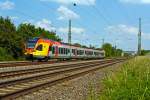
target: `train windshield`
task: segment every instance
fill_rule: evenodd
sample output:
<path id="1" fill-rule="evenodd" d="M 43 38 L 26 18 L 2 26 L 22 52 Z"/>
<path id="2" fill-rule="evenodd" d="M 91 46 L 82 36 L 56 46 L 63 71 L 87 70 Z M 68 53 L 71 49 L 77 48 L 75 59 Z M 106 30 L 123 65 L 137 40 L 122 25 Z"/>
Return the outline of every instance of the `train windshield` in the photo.
<path id="1" fill-rule="evenodd" d="M 34 38 L 36 39 L 29 40 L 27 44 L 27 48 L 34 48 L 36 44 L 38 39 Z"/>

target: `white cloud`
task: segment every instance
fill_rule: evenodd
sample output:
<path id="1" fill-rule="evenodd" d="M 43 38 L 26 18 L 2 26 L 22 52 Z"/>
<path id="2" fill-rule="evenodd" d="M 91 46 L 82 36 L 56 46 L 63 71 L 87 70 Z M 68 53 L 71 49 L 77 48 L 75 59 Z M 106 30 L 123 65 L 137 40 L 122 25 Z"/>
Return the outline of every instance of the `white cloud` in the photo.
<path id="1" fill-rule="evenodd" d="M 117 34 L 123 34 L 125 37 L 131 35 L 137 36 L 138 34 L 138 28 L 133 26 L 132 26 L 121 24 L 114 26 L 108 26 L 105 30 L 110 33 Z M 142 32 L 142 38 L 145 39 L 150 39 L 150 33 L 148 33 Z"/>
<path id="2" fill-rule="evenodd" d="M 96 1 L 97 0 L 39 0 L 42 1 L 54 2 L 67 5 L 75 3 L 78 5 L 95 5 Z"/>
<path id="3" fill-rule="evenodd" d="M 4 1 L 6 2 L 0 2 L 0 9 L 5 10 L 9 10 L 14 8 L 15 4 L 13 2 L 9 1 Z"/>
<path id="4" fill-rule="evenodd" d="M 12 20 L 16 20 L 20 18 L 17 16 L 10 16 L 11 21 Z"/>
<path id="5" fill-rule="evenodd" d="M 80 16 L 71 10 L 64 6 L 60 6 L 57 10 L 60 14 L 61 16 L 57 19 L 61 20 L 66 19 L 76 19 L 80 17 Z"/>
<path id="6" fill-rule="evenodd" d="M 139 4 L 150 4 L 150 0 L 120 0 L 120 2 L 126 3 Z"/>
<path id="7" fill-rule="evenodd" d="M 56 29 L 53 25 L 52 27 L 52 22 L 46 19 L 41 19 L 43 20 L 39 21 L 35 24 L 37 26 L 35 27 L 40 27 L 45 29 L 46 30 L 51 31 L 55 31 Z"/>
<path id="8" fill-rule="evenodd" d="M 129 34 L 134 35 L 138 33 L 138 29 L 135 27 L 122 24 L 118 24 L 120 25 L 112 26 L 108 26 L 105 30 L 111 33 L 118 33 Z"/>
<path id="9" fill-rule="evenodd" d="M 81 34 L 85 32 L 85 29 L 82 28 L 72 27 L 72 33 L 79 34 Z M 66 27 L 67 28 L 62 28 L 62 27 L 58 29 L 59 32 L 64 33 L 68 33 L 68 28 Z"/>
<path id="10" fill-rule="evenodd" d="M 32 19 L 28 19 L 28 20 L 21 22 L 24 24 L 34 23 L 36 22 Z"/>

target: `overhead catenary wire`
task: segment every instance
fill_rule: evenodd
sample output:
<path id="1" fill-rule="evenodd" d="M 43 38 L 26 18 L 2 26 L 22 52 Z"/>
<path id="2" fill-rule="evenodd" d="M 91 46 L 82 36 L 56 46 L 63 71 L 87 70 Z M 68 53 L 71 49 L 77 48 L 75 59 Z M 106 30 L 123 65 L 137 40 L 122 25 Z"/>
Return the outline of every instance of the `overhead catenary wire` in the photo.
<path id="1" fill-rule="evenodd" d="M 110 3 L 113 5 L 114 4 L 115 7 L 118 8 L 119 8 L 118 11 L 119 9 L 121 14 L 126 20 L 127 18 L 129 22 L 134 22 L 130 19 L 132 19 L 129 13 L 126 9 L 124 5 L 122 4 L 119 5 L 118 3 Z M 115 6 L 115 5 L 116 5 L 117 6 Z"/>
<path id="2" fill-rule="evenodd" d="M 103 12 L 94 5 L 92 5 L 93 9 L 96 11 L 99 16 L 100 17 L 104 19 L 102 20 L 104 20 L 106 25 L 111 26 L 113 26 L 112 22 L 108 19 L 110 19 L 110 16 L 105 17 L 104 13 L 101 13 Z M 122 30 L 119 28 L 116 29 L 112 28 L 112 31 L 117 32 L 117 33 L 120 32 L 121 34 Z M 88 3 L 91 3 L 89 2 L 91 1 L 87 0 Z M 113 33 L 113 32 L 108 31 L 110 32 L 108 33 Z"/>

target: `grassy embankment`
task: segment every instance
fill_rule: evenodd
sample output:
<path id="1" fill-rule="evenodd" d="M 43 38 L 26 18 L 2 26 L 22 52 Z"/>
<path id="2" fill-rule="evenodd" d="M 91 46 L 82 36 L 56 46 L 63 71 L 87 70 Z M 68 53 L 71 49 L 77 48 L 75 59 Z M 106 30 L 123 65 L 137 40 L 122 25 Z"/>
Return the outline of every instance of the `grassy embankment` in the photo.
<path id="1" fill-rule="evenodd" d="M 136 58 L 129 61 L 124 64 L 123 65 L 119 71 L 111 74 L 107 75 L 103 81 L 104 86 L 104 90 L 103 91 L 98 98 L 95 98 L 91 95 L 93 95 L 93 93 L 88 97 L 93 97 L 88 100 L 150 100 L 150 58 L 144 57 L 138 57 L 140 58 Z"/>

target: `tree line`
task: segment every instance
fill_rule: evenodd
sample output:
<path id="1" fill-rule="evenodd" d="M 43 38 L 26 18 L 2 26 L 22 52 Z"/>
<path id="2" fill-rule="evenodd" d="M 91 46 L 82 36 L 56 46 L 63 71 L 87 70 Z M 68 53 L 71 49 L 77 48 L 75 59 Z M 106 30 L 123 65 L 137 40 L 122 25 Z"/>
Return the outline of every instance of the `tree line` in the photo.
<path id="1" fill-rule="evenodd" d="M 105 45 L 104 43 L 102 47 L 105 51 L 105 56 L 108 57 L 117 57 L 122 56 L 123 50 L 117 48 L 112 46 L 110 43 L 105 43 Z"/>

